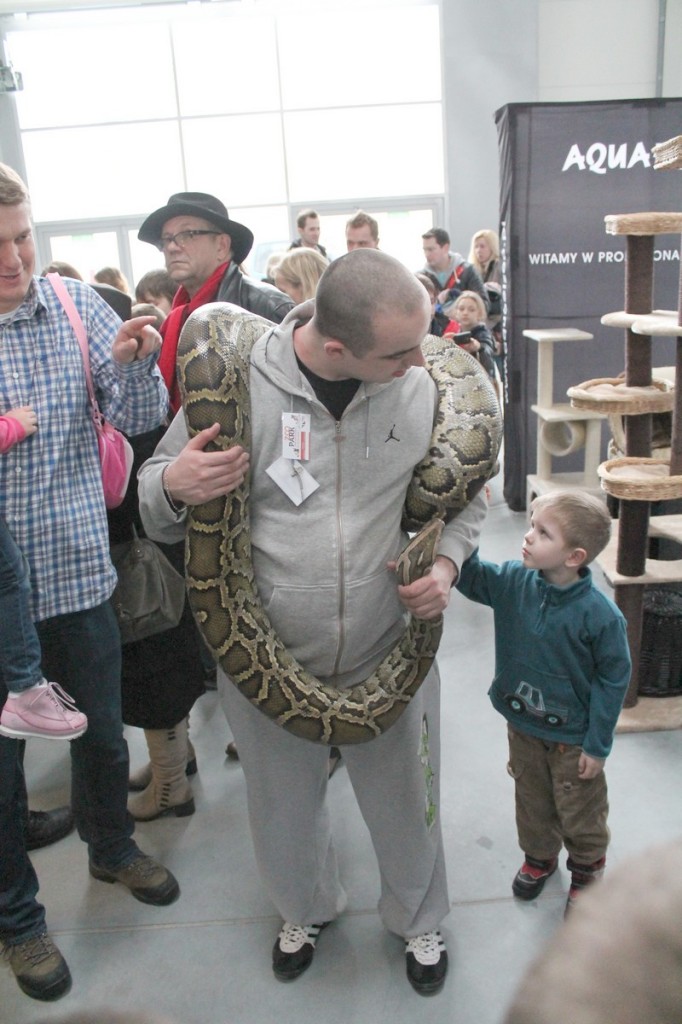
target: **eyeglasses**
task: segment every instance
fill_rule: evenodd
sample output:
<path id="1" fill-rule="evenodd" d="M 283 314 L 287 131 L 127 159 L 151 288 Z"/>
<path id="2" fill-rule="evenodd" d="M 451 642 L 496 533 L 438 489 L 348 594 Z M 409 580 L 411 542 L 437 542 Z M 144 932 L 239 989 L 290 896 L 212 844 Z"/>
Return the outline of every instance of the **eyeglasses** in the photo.
<path id="1" fill-rule="evenodd" d="M 174 235 L 167 235 L 163 236 L 155 243 L 158 250 L 163 252 L 169 248 L 171 244 L 176 244 L 179 248 L 184 249 L 188 243 L 192 241 L 195 237 L 209 235 L 220 235 L 224 232 L 208 229 L 191 229 L 178 232 Z"/>

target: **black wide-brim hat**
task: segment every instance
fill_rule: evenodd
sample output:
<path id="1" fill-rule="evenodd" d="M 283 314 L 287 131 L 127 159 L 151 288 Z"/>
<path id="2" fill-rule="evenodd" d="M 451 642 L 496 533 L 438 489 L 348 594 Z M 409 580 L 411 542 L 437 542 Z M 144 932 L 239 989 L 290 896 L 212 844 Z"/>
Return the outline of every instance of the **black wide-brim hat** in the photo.
<path id="1" fill-rule="evenodd" d="M 184 192 L 171 195 L 166 206 L 155 211 L 147 217 L 139 229 L 138 238 L 142 241 L 156 245 L 160 240 L 164 224 L 173 217 L 184 215 L 200 217 L 215 225 L 230 236 L 232 241 L 232 257 L 236 263 L 241 263 L 251 250 L 254 239 L 253 233 L 245 226 L 230 219 L 227 209 L 220 200 L 209 194 L 197 192 Z"/>

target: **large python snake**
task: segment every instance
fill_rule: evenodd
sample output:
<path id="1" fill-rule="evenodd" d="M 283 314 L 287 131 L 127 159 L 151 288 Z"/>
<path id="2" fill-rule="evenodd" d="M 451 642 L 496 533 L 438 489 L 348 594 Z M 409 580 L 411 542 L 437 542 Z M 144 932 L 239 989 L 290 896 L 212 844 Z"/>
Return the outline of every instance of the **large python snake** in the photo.
<path id="1" fill-rule="evenodd" d="M 433 621 L 411 618 L 401 639 L 366 681 L 344 690 L 321 682 L 295 661 L 274 632 L 259 600 L 251 560 L 249 520 L 249 481 L 228 495 L 188 509 L 186 572 L 190 605 L 209 648 L 234 685 L 270 719 L 301 738 L 332 745 L 365 742 L 382 734 L 396 721 L 425 678 L 434 659 L 442 632 L 442 616 Z M 402 528 L 419 532 L 400 556 L 398 570 L 404 582 L 420 577 L 431 567 L 443 523 L 456 515 L 480 490 L 495 467 L 501 436 L 500 408 L 489 379 L 476 360 L 444 339 L 428 337 L 422 347 L 429 371 L 436 384 L 439 396 L 437 418 L 428 452 L 416 469 L 404 503 Z M 218 421 L 222 429 L 212 447 L 224 449 L 238 443 L 250 450 L 249 358 L 253 345 L 273 324 L 230 303 L 211 303 L 192 313 L 182 331 L 178 349 L 178 377 L 190 437 Z"/>

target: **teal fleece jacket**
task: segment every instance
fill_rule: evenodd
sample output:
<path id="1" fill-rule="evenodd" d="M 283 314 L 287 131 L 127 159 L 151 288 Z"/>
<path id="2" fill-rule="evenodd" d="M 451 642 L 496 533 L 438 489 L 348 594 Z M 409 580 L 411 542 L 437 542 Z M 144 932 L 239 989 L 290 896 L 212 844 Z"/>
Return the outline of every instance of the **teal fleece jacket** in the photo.
<path id="1" fill-rule="evenodd" d="M 615 728 L 630 678 L 631 666 L 625 619 L 617 606 L 594 586 L 590 569 L 584 568 L 578 581 L 564 588 L 547 583 L 541 572 L 527 570 L 519 560 L 498 565 L 480 560 L 477 551 L 464 563 L 456 587 L 464 596 L 494 609 L 496 662 L 495 675 L 489 693 L 493 706 L 518 730 L 548 741 L 579 745 L 587 755 L 604 759 L 611 750 Z"/>

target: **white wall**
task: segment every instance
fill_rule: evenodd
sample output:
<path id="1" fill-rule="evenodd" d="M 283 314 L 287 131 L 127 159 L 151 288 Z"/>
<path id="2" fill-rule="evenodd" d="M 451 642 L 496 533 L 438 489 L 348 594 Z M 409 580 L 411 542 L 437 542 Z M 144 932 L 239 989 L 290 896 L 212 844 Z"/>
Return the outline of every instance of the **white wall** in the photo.
<path id="1" fill-rule="evenodd" d="M 601 0 L 441 0 L 447 164 L 446 227 L 451 233 L 454 247 L 466 254 L 472 233 L 482 227 L 496 227 L 498 206 L 498 150 L 494 111 L 509 102 L 556 102 L 644 98 L 656 96 L 659 14 L 665 7 L 666 21 L 662 96 L 682 96 L 682 0 Z"/>
<path id="2" fill-rule="evenodd" d="M 446 130 L 446 223 L 442 225 L 450 232 L 454 248 L 467 255 L 471 236 L 476 230 L 486 227 L 498 229 L 498 148 L 494 112 L 509 102 L 536 102 L 538 70 L 537 0 L 441 0 L 442 52 Z"/>
<path id="3" fill-rule="evenodd" d="M 682 0 L 668 0 L 667 5 L 666 28 L 666 35 L 664 53 L 663 96 L 682 96 Z"/>
<path id="4" fill-rule="evenodd" d="M 656 83 L 659 6 L 658 0 L 539 0 L 538 15 L 539 38 L 538 97 L 541 101 L 580 101 L 655 97 Z"/>

